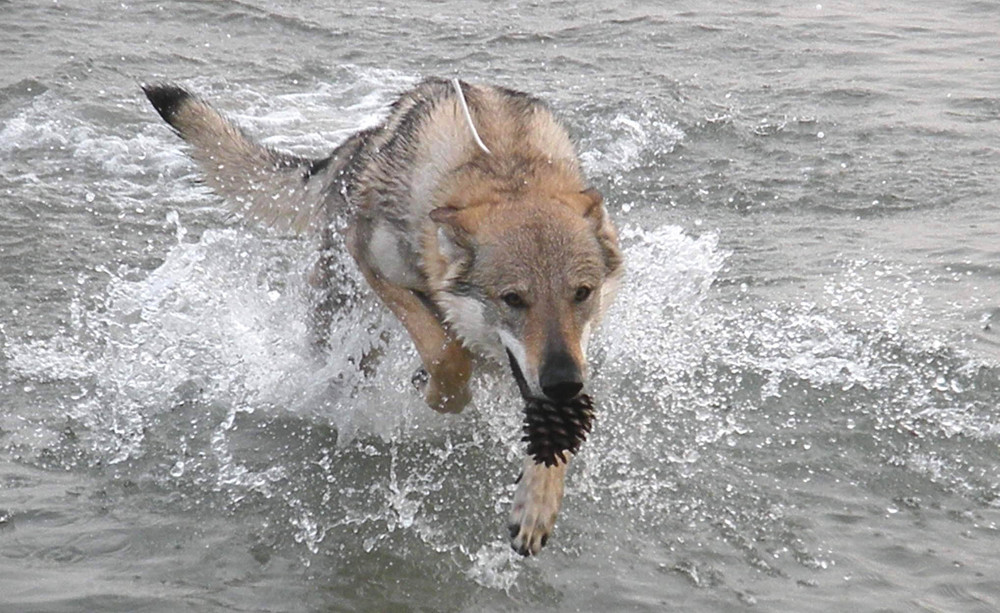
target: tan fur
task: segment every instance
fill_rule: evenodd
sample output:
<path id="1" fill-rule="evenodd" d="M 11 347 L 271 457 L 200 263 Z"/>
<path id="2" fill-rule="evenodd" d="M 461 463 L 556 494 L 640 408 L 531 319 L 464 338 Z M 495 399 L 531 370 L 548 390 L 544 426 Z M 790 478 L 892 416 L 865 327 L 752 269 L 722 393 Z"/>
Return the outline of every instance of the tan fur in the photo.
<path id="1" fill-rule="evenodd" d="M 460 84 L 473 124 L 467 119 L 451 82 L 429 79 L 399 97 L 380 126 L 352 135 L 325 160 L 307 160 L 261 147 L 204 102 L 171 85 L 144 88 L 159 113 L 189 141 L 210 185 L 246 216 L 283 229 L 319 231 L 324 251 L 339 245 L 333 222 L 346 216 L 350 227 L 345 242 L 369 285 L 409 332 L 429 378 L 424 391 L 427 404 L 441 412 L 459 412 L 471 399 L 468 387 L 475 352 L 505 362 L 510 354 L 529 395 L 576 394 L 587 375 L 586 350 L 589 335 L 613 297 L 623 268 L 615 230 L 607 216 L 601 196 L 586 184 L 570 137 L 545 104 L 525 94 L 491 86 Z M 511 515 L 512 546 L 523 554 L 537 554 L 552 530 L 562 498 L 566 464 L 547 467 L 526 459 Z M 320 340 L 335 306 L 334 257 L 322 256 L 310 281 L 322 294 L 317 317 Z M 487 155 L 474 140 L 476 132 L 490 149 Z"/>

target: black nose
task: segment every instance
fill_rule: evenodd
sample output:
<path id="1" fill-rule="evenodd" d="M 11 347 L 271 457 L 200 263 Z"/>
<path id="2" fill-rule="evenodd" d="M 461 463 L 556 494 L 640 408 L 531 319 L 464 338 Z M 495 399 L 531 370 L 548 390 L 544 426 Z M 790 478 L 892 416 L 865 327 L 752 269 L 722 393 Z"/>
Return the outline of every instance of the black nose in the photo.
<path id="1" fill-rule="evenodd" d="M 540 374 L 540 384 L 543 392 L 550 398 L 557 401 L 566 401 L 575 397 L 583 387 L 582 376 L 579 368 L 571 357 L 566 353 L 557 354 L 546 360 Z"/>
<path id="2" fill-rule="evenodd" d="M 542 387 L 545 394 L 552 399 L 558 401 L 566 401 L 575 398 L 584 385 L 578 381 L 565 381 Z"/>

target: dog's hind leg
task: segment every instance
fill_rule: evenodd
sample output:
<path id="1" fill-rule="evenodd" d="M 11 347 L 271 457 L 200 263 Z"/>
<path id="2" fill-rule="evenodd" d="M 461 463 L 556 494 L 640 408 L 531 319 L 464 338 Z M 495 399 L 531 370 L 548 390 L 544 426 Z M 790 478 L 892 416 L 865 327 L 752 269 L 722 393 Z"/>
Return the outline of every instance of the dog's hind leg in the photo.
<path id="1" fill-rule="evenodd" d="M 467 386 L 473 370 L 472 356 L 442 324 L 424 298 L 413 290 L 388 283 L 361 258 L 357 257 L 356 247 L 353 240 L 349 238 L 348 245 L 367 281 L 382 301 L 404 325 L 413 341 L 429 377 L 425 394 L 426 403 L 437 411 L 445 413 L 456 413 L 461 411 L 472 398 Z"/>
<path id="2" fill-rule="evenodd" d="M 564 492 L 564 480 L 568 463 L 558 461 L 553 467 L 538 463 L 530 456 L 525 459 L 523 470 L 518 482 L 508 523 L 512 548 L 522 555 L 535 555 L 544 547 L 553 530 Z"/>
<path id="3" fill-rule="evenodd" d="M 321 233 L 322 241 L 316 259 L 308 276 L 308 295 L 312 307 L 309 318 L 309 330 L 313 348 L 322 353 L 330 349 L 329 340 L 330 331 L 337 312 L 349 306 L 357 295 L 358 285 L 347 275 L 339 256 L 343 249 L 343 243 L 336 241 L 334 235 L 336 231 L 328 223 Z"/>
<path id="4" fill-rule="evenodd" d="M 322 351 L 329 349 L 329 335 L 335 311 L 344 301 L 334 287 L 334 275 L 332 271 L 335 255 L 325 249 L 320 251 L 317 260 L 308 276 L 308 283 L 310 290 L 310 297 L 313 308 L 310 314 L 309 328 L 313 348 Z"/>

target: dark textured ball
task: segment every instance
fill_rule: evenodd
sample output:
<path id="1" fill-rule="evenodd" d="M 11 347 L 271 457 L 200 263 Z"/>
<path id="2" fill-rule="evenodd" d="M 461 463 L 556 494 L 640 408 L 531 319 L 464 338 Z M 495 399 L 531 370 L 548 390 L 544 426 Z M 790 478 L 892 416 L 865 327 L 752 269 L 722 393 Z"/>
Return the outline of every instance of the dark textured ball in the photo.
<path id="1" fill-rule="evenodd" d="M 575 453 L 591 431 L 595 417 L 592 398 L 588 395 L 581 395 L 568 402 L 558 404 L 544 399 L 530 398 L 526 401 L 522 441 L 528 442 L 527 452 L 534 458 L 536 463 L 552 466 L 557 463 L 557 456 L 564 464 L 567 460 L 566 452 Z"/>

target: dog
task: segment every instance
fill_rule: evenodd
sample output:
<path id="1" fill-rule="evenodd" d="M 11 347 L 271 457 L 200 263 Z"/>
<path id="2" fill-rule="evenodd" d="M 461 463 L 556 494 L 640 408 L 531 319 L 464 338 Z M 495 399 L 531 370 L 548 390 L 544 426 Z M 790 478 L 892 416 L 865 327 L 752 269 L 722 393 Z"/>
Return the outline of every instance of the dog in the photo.
<path id="1" fill-rule="evenodd" d="M 586 184 L 572 140 L 546 104 L 531 95 L 502 87 L 430 78 L 399 95 L 380 125 L 354 133 L 324 159 L 308 159 L 264 147 L 204 101 L 175 84 L 142 85 L 155 110 L 189 144 L 209 186 L 245 217 L 285 230 L 320 233 L 323 251 L 345 244 L 368 284 L 408 331 L 423 363 L 420 381 L 427 404 L 439 412 L 458 413 L 471 401 L 468 386 L 476 354 L 510 364 L 525 397 L 566 403 L 582 393 L 588 376 L 587 349 L 592 332 L 613 299 L 624 268 L 616 231 L 599 192 Z M 508 520 L 512 547 L 522 555 L 537 555 L 552 532 L 561 503 L 568 458 L 549 467 L 526 456 Z M 330 257 L 320 257 L 310 281 L 321 293 L 317 329 L 337 303 Z M 349 219 L 347 230 L 338 230 L 334 219 Z"/>

